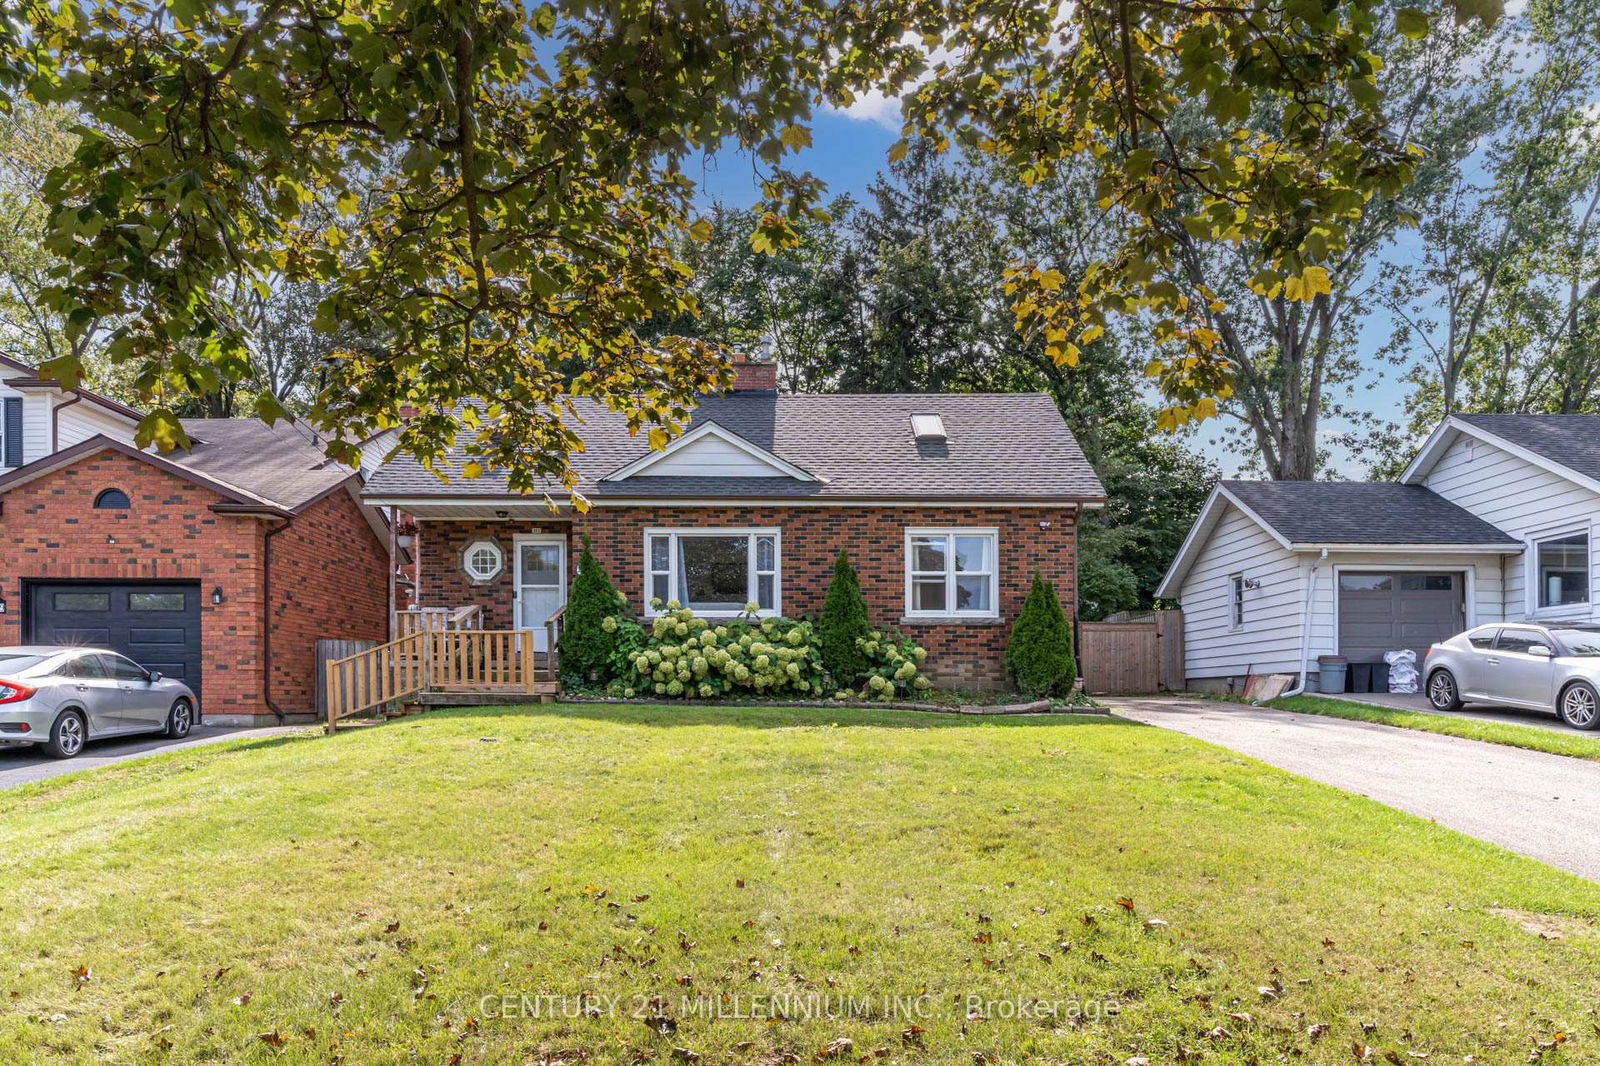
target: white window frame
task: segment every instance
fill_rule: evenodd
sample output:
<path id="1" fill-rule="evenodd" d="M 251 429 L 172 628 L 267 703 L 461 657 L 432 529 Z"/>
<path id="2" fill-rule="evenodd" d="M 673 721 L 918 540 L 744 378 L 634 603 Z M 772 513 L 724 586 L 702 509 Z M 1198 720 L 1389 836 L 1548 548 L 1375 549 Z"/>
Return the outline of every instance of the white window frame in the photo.
<path id="1" fill-rule="evenodd" d="M 645 616 L 652 617 L 665 612 L 665 603 L 675 598 L 679 586 L 677 537 L 682 536 L 745 536 L 747 540 L 747 594 L 745 602 L 757 602 L 758 578 L 770 575 L 773 579 L 773 606 L 756 612 L 759 617 L 781 617 L 783 600 L 782 575 L 782 537 L 779 528 L 755 527 L 652 527 L 643 531 L 643 567 Z M 668 570 L 652 570 L 651 541 L 653 537 L 668 537 Z M 758 570 L 757 544 L 760 537 L 772 537 L 774 550 L 773 569 Z M 658 610 L 651 606 L 653 577 L 667 575 L 669 595 L 663 599 L 663 606 Z M 735 611 L 701 611 L 696 608 L 696 614 L 705 617 L 735 617 L 744 613 L 742 609 Z"/>
<path id="2" fill-rule="evenodd" d="M 1577 525 L 1549 531 L 1542 531 L 1529 537 L 1526 558 L 1527 613 L 1529 618 L 1553 618 L 1562 619 L 1588 616 L 1593 608 L 1594 594 L 1593 584 L 1595 539 L 1594 529 L 1589 525 Z M 1581 535 L 1586 538 L 1585 566 L 1585 597 L 1581 602 L 1561 605 L 1540 606 L 1543 585 L 1539 555 L 1539 546 L 1545 543 L 1565 539 Z"/>
<path id="3" fill-rule="evenodd" d="M 1229 574 L 1229 596 L 1228 603 L 1230 630 L 1236 631 L 1242 629 L 1245 624 L 1247 582 L 1244 573 Z"/>
<path id="4" fill-rule="evenodd" d="M 505 570 L 505 554 L 503 548 L 493 540 L 479 539 L 468 544 L 462 552 L 461 567 L 467 577 L 476 583 L 486 583 L 498 577 Z M 484 549 L 491 550 L 495 555 L 496 563 L 492 571 L 486 574 L 480 574 L 473 568 L 472 559 L 477 552 Z"/>
<path id="5" fill-rule="evenodd" d="M 1000 543 L 998 527 L 909 527 L 904 530 L 903 546 L 904 598 L 905 616 L 909 618 L 999 619 L 999 565 Z M 959 611 L 952 606 L 957 602 L 954 541 L 956 537 L 986 537 L 990 544 L 989 570 L 986 574 L 980 571 L 962 571 L 965 576 L 987 576 L 989 583 L 989 609 Z M 912 544 L 914 537 L 947 537 L 945 577 L 947 609 L 939 611 L 914 610 L 913 605 L 913 581 L 915 577 L 932 577 L 934 571 L 915 571 Z"/>

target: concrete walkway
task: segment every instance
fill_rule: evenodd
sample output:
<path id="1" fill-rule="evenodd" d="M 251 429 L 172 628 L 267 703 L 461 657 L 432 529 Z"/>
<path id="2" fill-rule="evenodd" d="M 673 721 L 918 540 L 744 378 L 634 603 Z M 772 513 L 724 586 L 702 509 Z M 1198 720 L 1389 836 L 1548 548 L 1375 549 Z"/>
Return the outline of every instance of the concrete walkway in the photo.
<path id="1" fill-rule="evenodd" d="M 1307 693 L 1309 695 L 1340 699 L 1351 702 L 1433 714 L 1448 717 L 1468 718 L 1491 722 L 1527 726 L 1565 733 L 1582 735 L 1583 731 L 1576 730 L 1562 722 L 1555 713 L 1475 703 L 1466 705 L 1463 710 L 1455 712 L 1438 711 L 1420 694 L 1372 693 L 1343 693 L 1339 694 Z"/>
<path id="2" fill-rule="evenodd" d="M 184 740 L 173 740 L 157 734 L 117 738 L 99 742 L 91 741 L 77 757 L 70 759 L 52 759 L 34 745 L 0 747 L 0 790 L 57 776 L 182 749 L 212 744 L 231 739 L 265 739 L 304 731 L 308 726 L 292 726 L 262 728 L 199 726 Z"/>
<path id="3" fill-rule="evenodd" d="M 1600 881 L 1600 763 L 1401 728 L 1215 701 L 1178 698 L 1102 697 L 1104 701 L 1123 717 L 1188 734 L 1303 776 L 1359 794 L 1596 881 Z"/>

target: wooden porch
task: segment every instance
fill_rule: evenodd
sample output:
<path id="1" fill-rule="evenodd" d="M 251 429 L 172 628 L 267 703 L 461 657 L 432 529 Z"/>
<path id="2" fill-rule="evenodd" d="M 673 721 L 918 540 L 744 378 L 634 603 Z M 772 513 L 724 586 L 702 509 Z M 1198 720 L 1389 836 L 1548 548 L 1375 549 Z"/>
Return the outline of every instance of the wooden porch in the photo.
<path id="1" fill-rule="evenodd" d="M 398 612 L 397 639 L 344 658 L 327 661 L 324 669 L 327 712 L 325 731 L 330 733 L 364 715 L 367 721 L 395 716 L 424 706 L 554 699 L 560 692 L 558 647 L 561 611 L 550 618 L 540 630 L 482 630 L 481 609 L 475 608 L 419 609 Z M 543 636 L 546 650 L 536 650 L 538 636 Z"/>

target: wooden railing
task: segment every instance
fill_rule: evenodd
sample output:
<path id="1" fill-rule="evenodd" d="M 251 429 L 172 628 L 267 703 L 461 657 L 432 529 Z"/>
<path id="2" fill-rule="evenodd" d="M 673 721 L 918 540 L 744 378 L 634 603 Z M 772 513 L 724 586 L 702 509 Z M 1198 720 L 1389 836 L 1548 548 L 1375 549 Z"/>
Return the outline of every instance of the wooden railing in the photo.
<path id="1" fill-rule="evenodd" d="M 327 730 L 331 732 L 339 720 L 387 704 L 397 702 L 422 691 L 426 685 L 427 669 L 427 634 L 417 633 L 341 659 L 326 662 Z"/>
<path id="2" fill-rule="evenodd" d="M 481 605 L 474 604 L 457 607 L 425 607 L 404 609 L 396 612 L 396 637 L 401 638 L 420 632 L 477 629 L 483 629 L 483 609 Z"/>
<path id="3" fill-rule="evenodd" d="M 559 665 L 556 653 L 535 650 L 535 630 L 428 629 L 326 664 L 327 731 L 333 732 L 340 720 L 390 704 L 397 704 L 421 693 L 553 693 L 559 688 Z M 560 612 L 544 626 L 550 649 L 559 641 Z"/>

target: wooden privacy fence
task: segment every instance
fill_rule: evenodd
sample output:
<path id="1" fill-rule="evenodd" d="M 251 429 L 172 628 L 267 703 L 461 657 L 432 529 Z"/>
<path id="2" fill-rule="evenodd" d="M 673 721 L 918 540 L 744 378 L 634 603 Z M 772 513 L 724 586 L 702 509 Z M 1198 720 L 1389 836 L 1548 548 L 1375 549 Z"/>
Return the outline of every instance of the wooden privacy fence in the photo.
<path id="1" fill-rule="evenodd" d="M 1175 609 L 1142 613 L 1127 620 L 1080 623 L 1080 657 L 1086 690 L 1093 694 L 1131 694 L 1181 690 L 1184 684 L 1183 615 Z"/>
<path id="2" fill-rule="evenodd" d="M 425 693 L 537 693 L 559 687 L 557 655 L 535 651 L 534 630 L 429 629 L 416 631 L 400 639 L 326 663 L 327 730 L 332 732 L 341 719 Z M 546 631 L 551 648 L 558 639 L 558 622 L 553 618 Z"/>

